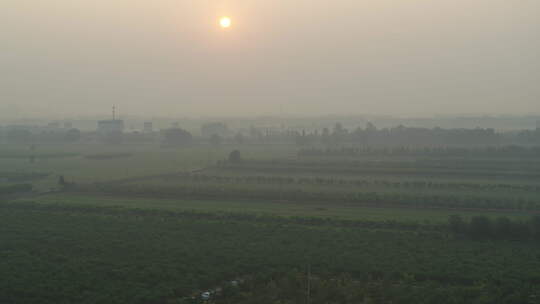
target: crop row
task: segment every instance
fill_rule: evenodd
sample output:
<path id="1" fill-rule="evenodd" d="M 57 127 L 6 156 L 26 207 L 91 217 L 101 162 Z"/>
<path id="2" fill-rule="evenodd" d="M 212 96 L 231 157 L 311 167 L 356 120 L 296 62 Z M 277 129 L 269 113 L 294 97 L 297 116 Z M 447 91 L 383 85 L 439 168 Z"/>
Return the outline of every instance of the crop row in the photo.
<path id="1" fill-rule="evenodd" d="M 286 185 L 307 185 L 330 186 L 376 187 L 404 188 L 435 189 L 475 190 L 507 190 L 530 191 L 540 191 L 540 185 L 518 184 L 492 183 L 452 182 L 420 181 L 421 180 L 402 181 L 370 179 L 346 179 L 323 177 L 297 177 L 275 176 L 266 176 L 262 175 L 254 176 L 235 176 L 217 175 L 195 174 L 185 174 L 172 177 L 168 175 L 167 180 L 169 182 L 173 180 L 181 182 L 186 181 L 200 183 L 209 183 L 207 182 L 234 184 L 263 184 Z"/>
<path id="2" fill-rule="evenodd" d="M 93 193 L 119 194 L 128 196 L 135 195 L 144 195 L 154 197 L 176 197 L 202 199 L 241 199 L 278 200 L 308 202 L 341 203 L 356 203 L 380 206 L 397 205 L 409 207 L 463 208 L 502 209 L 540 210 L 540 202 L 536 199 L 517 197 L 482 196 L 461 193 L 457 194 L 437 194 L 390 192 L 380 192 L 342 191 L 331 189 L 333 191 L 325 191 L 314 189 L 307 190 L 299 188 L 253 187 L 226 187 L 222 184 L 209 184 L 205 185 L 195 184 L 161 185 L 129 184 L 125 185 L 111 184 L 93 184 L 91 185 L 77 185 L 72 187 L 70 191 Z"/>
<path id="3" fill-rule="evenodd" d="M 307 148 L 299 150 L 298 155 L 303 156 L 364 156 L 368 155 L 381 156 L 385 155 L 394 156 L 426 156 L 449 157 L 469 157 L 473 156 L 486 157 L 531 157 L 536 158 L 540 153 L 540 146 L 529 147 L 523 146 L 497 146 L 475 147 L 465 147 L 461 148 L 457 147 L 411 147 L 379 148 L 369 147 L 355 147 L 329 148 L 324 149 L 316 148 Z"/>
<path id="4" fill-rule="evenodd" d="M 11 185 L 4 185 L 0 186 L 0 196 L 5 195 L 9 195 L 18 193 L 22 193 L 31 192 L 33 188 L 34 187 L 30 184 L 15 184 Z"/>
<path id="5" fill-rule="evenodd" d="M 346 162 L 331 164 L 322 162 L 318 163 L 282 163 L 278 162 L 274 163 L 253 163 L 247 162 L 239 165 L 220 164 L 217 169 L 233 172 L 251 172 L 279 174 L 328 174 L 351 175 L 388 175 L 399 176 L 403 175 L 429 177 L 443 177 L 445 176 L 475 178 L 479 177 L 490 178 L 505 178 L 540 179 L 540 173 L 533 167 L 525 168 L 518 168 L 511 166 L 507 168 L 481 168 L 457 167 L 453 168 L 447 167 L 430 167 L 410 165 L 405 166 L 397 162 L 395 166 L 379 164 L 381 165 L 373 164 L 367 165 L 350 162 Z"/>
<path id="6" fill-rule="evenodd" d="M 4 180 L 8 182 L 17 182 L 34 180 L 44 178 L 48 176 L 50 174 L 46 173 L 41 173 L 19 172 L 0 172 L 0 181 Z"/>

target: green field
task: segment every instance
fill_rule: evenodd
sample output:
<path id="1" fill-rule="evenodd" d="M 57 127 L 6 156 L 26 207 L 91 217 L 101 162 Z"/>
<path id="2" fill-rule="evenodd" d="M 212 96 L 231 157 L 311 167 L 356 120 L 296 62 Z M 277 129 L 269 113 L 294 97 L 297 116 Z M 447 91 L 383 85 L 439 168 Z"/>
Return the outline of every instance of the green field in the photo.
<path id="1" fill-rule="evenodd" d="M 0 242 L 0 272 L 8 276 L 0 284 L 0 303 L 198 303 L 200 292 L 242 277 L 242 285 L 213 296 L 211 303 L 295 303 L 304 299 L 305 268 L 309 265 L 313 278 L 313 303 L 350 303 L 533 303 L 539 294 L 540 270 L 540 179 L 537 174 L 540 157 L 517 158 L 513 157 L 482 158 L 375 156 L 343 157 L 301 157 L 294 145 L 224 145 L 217 148 L 203 145 L 181 148 L 164 148 L 152 144 L 107 146 L 98 144 L 37 147 L 33 161 L 24 145 L 0 152 L 1 184 L 6 193 L 0 200 Z M 227 162 L 228 153 L 235 149 L 241 150 L 242 162 Z"/>
<path id="2" fill-rule="evenodd" d="M 189 211 L 206 213 L 211 212 L 242 214 L 251 214 L 290 217 L 305 217 L 328 218 L 344 220 L 360 220 L 377 221 L 396 220 L 413 223 L 422 223 L 443 224 L 447 223 L 450 214 L 461 214 L 466 220 L 474 216 L 483 215 L 495 218 L 503 215 L 516 220 L 529 218 L 533 213 L 524 211 L 514 211 L 456 210 L 448 209 L 388 208 L 361 206 L 346 203 L 336 204 L 319 203 L 253 200 L 208 200 L 157 198 L 143 197 L 127 197 L 108 195 L 62 194 L 50 194 L 31 199 L 32 201 L 41 204 L 76 206 L 90 206 L 132 208 L 146 210 Z"/>
<path id="3" fill-rule="evenodd" d="M 27 146 L 10 147 L 8 151 L 0 148 L 0 167 L 4 172 L 49 173 L 51 177 L 36 184 L 41 190 L 55 187 L 59 175 L 63 175 L 67 180 L 84 183 L 88 183 L 133 177 L 188 171 L 214 165 L 216 161 L 225 159 L 234 146 L 217 148 L 201 147 L 171 148 L 162 148 L 157 145 L 126 145 L 108 146 L 104 144 L 65 144 L 61 145 L 47 145 L 41 146 L 36 149 L 34 162 L 30 162 L 29 157 L 30 153 Z M 260 159 L 267 159 L 275 157 L 293 157 L 296 150 L 290 147 L 278 147 L 255 146 L 244 151 L 245 156 Z M 124 153 L 132 155 L 124 158 L 115 158 L 100 160 L 86 158 L 87 155 L 105 154 L 117 154 Z M 55 155 L 59 157 L 50 157 Z"/>
<path id="4" fill-rule="evenodd" d="M 395 229 L 349 228 L 331 225 L 319 227 L 269 219 L 245 218 L 232 216 L 211 218 L 192 213 L 177 213 L 81 206 L 36 205 L 20 203 L 0 205 L 0 216 L 3 226 L 0 236 L 2 243 L 0 271 L 10 275 L 0 283 L 0 294 L 5 303 L 180 303 L 194 293 L 241 276 L 271 277 L 295 269 L 304 269 L 309 262 L 314 273 L 326 276 L 347 274 L 359 282 L 377 282 L 395 287 L 399 284 L 414 285 L 430 293 L 430 298 L 452 295 L 454 299 L 468 299 L 468 303 L 494 303 L 511 299 L 516 303 L 538 293 L 540 246 L 534 242 L 481 241 L 455 238 L 444 232 L 410 231 Z M 423 300 L 427 294 L 416 294 L 409 290 L 402 290 L 394 296 Z M 440 287 L 429 291 L 434 284 Z"/>

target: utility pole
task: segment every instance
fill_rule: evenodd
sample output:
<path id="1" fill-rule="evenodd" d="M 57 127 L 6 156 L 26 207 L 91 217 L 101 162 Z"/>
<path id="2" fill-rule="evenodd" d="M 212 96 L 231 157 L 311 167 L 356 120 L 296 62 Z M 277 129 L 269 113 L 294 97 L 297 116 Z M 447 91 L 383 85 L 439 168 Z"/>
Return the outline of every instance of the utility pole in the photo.
<path id="1" fill-rule="evenodd" d="M 31 144 L 30 149 L 31 152 L 30 153 L 29 161 L 30 163 L 34 163 L 35 161 L 35 154 L 36 146 L 35 144 Z"/>
<path id="2" fill-rule="evenodd" d="M 309 304 L 310 304 L 310 300 L 311 286 L 311 268 L 310 264 L 308 264 L 307 275 L 307 291 L 306 298 L 307 296 L 306 303 Z"/>
<path id="3" fill-rule="evenodd" d="M 279 199 L 281 203 L 283 200 L 283 182 L 281 177 L 279 180 L 279 194 L 280 192 Z"/>

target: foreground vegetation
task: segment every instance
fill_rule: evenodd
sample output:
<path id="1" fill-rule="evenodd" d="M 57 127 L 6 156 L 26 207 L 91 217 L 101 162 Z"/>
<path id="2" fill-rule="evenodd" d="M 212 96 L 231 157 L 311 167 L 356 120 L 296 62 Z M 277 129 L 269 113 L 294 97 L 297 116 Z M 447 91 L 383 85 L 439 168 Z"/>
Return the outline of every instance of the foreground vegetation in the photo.
<path id="1" fill-rule="evenodd" d="M 204 216 L 196 213 L 161 212 L 119 208 L 4 203 L 0 205 L 0 218 L 4 228 L 0 233 L 2 244 L 0 272 L 12 274 L 0 283 L 0 294 L 7 303 L 165 303 L 189 298 L 192 294 L 236 277 L 255 274 L 262 279 L 268 280 L 279 273 L 288 273 L 293 269 L 303 269 L 309 264 L 315 277 L 336 279 L 349 276 L 343 288 L 362 284 L 364 288 L 343 298 L 344 294 L 336 293 L 335 303 L 351 303 L 348 299 L 368 295 L 372 289 L 382 291 L 382 286 L 393 286 L 383 302 L 367 296 L 377 303 L 386 303 L 392 298 L 412 301 L 423 298 L 426 303 L 441 303 L 439 297 L 448 296 L 447 303 L 468 299 L 467 303 L 522 303 L 539 293 L 540 245 L 531 239 L 514 242 L 494 240 L 481 241 L 459 237 L 445 231 L 381 227 L 347 227 L 330 222 L 311 225 L 292 220 Z M 266 298 L 270 290 L 260 291 L 259 303 L 275 303 L 275 296 Z M 315 285 L 314 294 L 335 291 Z M 293 304 L 296 298 L 281 294 Z M 253 280 L 255 287 L 262 283 Z"/>

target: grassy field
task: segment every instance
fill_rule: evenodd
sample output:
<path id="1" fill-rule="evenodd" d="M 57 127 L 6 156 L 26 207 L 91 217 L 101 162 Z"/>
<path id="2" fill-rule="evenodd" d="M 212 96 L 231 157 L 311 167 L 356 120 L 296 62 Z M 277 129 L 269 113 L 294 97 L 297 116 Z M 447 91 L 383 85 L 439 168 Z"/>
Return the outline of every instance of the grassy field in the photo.
<path id="1" fill-rule="evenodd" d="M 34 162 L 30 162 L 28 146 L 9 147 L 9 150 L 0 148 L 0 167 L 4 172 L 49 173 L 49 178 L 35 183 L 36 187 L 42 191 L 56 186 L 58 176 L 63 175 L 68 181 L 84 183 L 89 183 L 140 176 L 161 174 L 192 170 L 214 165 L 217 161 L 225 159 L 230 151 L 236 148 L 235 146 L 224 146 L 219 148 L 207 147 L 163 148 L 156 144 L 138 145 L 114 145 L 110 146 L 103 144 L 67 144 L 61 145 L 40 146 L 36 149 Z M 261 146 L 252 146 L 242 150 L 245 157 L 261 159 L 270 159 L 276 157 L 294 157 L 295 150 L 290 147 L 275 146 L 271 147 Z M 86 158 L 85 156 L 99 154 L 103 155 L 124 153 L 132 156 L 99 160 Z M 58 157 L 51 157 L 51 155 L 58 155 Z"/>
<path id="2" fill-rule="evenodd" d="M 195 146 L 171 149 L 153 145 L 74 145 L 38 147 L 33 162 L 24 146 L 0 150 L 0 185 L 34 186 L 34 192 L 12 193 L 0 200 L 0 243 L 0 272 L 8 276 L 0 284 L 0 303 L 98 303 L 177 304 L 198 303 L 201 291 L 238 277 L 252 278 L 236 296 L 212 299 L 211 303 L 276 303 L 274 295 L 299 284 L 305 279 L 297 270 L 310 265 L 315 278 L 313 303 L 328 303 L 330 289 L 334 295 L 355 295 L 355 300 L 336 302 L 345 303 L 528 303 L 539 295 L 540 269 L 540 218 L 532 217 L 540 211 L 539 157 L 483 159 L 479 158 L 425 157 L 299 157 L 294 145 Z M 224 161 L 233 149 L 241 150 L 242 160 L 239 164 Z M 290 295 L 299 299 L 304 295 L 293 290 Z M 58 184 L 58 176 L 64 176 L 66 184 Z M 264 288 L 259 298 L 254 290 Z"/>
<path id="3" fill-rule="evenodd" d="M 520 211 L 489 211 L 481 210 L 473 211 L 444 209 L 390 208 L 382 208 L 343 203 L 339 204 L 334 204 L 302 202 L 291 202 L 256 200 L 204 200 L 182 199 L 159 199 L 147 197 L 129 197 L 104 195 L 67 194 L 62 193 L 46 195 L 34 198 L 30 201 L 42 204 L 55 204 L 73 206 L 89 206 L 133 208 L 147 210 L 187 211 L 206 212 L 218 212 L 242 214 L 253 214 L 292 217 L 310 217 L 355 220 L 382 221 L 393 220 L 415 223 L 446 224 L 449 216 L 453 214 L 460 214 L 465 219 L 469 219 L 474 216 L 485 215 L 494 218 L 504 215 L 517 220 L 529 218 L 532 213 Z"/>
<path id="4" fill-rule="evenodd" d="M 208 146 L 197 146 L 181 148 L 163 148 L 155 144 L 129 145 L 78 144 L 40 146 L 35 149 L 36 160 L 32 163 L 26 158 L 30 150 L 25 146 L 0 149 L 0 165 L 6 176 L 15 174 L 41 177 L 30 181 L 38 192 L 58 188 L 58 176 L 63 175 L 66 181 L 82 185 L 105 184 L 113 195 L 107 196 L 99 190 L 83 194 L 60 194 L 36 198 L 40 202 L 65 202 L 104 205 L 119 204 L 123 206 L 190 209 L 208 212 L 212 211 L 269 213 L 277 215 L 331 217 L 351 219 L 362 218 L 427 221 L 439 221 L 459 209 L 482 209 L 495 216 L 499 213 L 513 217 L 530 214 L 522 209 L 536 210 L 540 203 L 540 180 L 536 179 L 540 158 L 491 158 L 421 157 L 384 155 L 378 158 L 371 155 L 359 157 L 298 157 L 294 145 L 253 145 L 212 147 Z M 245 161 L 239 164 L 216 163 L 225 160 L 232 149 L 239 149 Z M 213 193 L 222 199 L 185 194 L 193 191 L 201 193 Z M 203 168 L 203 172 L 196 175 L 169 175 Z M 390 201 L 388 205 L 403 204 L 405 208 L 377 205 L 377 201 L 385 202 Z M 346 198 L 365 197 L 360 205 Z M 156 193 L 170 193 L 165 197 L 158 197 Z M 484 212 L 475 210 L 466 212 L 476 214 Z M 497 213 L 489 209 L 506 209 Z M 431 207 L 438 207 L 442 210 L 433 211 Z M 421 207 L 431 211 L 418 209 L 421 200 Z M 13 154 L 25 157 L 13 158 Z"/>

